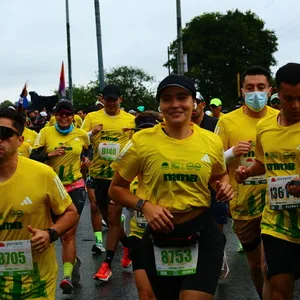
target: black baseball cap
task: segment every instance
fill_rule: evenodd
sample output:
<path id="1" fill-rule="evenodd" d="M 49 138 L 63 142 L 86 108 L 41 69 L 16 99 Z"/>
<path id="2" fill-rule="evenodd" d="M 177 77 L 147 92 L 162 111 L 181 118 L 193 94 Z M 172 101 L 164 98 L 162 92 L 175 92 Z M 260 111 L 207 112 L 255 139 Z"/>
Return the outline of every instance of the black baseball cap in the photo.
<path id="1" fill-rule="evenodd" d="M 152 127 L 158 124 L 159 122 L 155 117 L 154 115 L 146 114 L 142 115 L 140 115 L 135 118 L 135 123 L 137 128 L 141 129 L 142 128 L 147 128 Z"/>
<path id="2" fill-rule="evenodd" d="M 196 98 L 196 89 L 194 83 L 191 79 L 187 77 L 182 75 L 177 75 L 173 74 L 168 76 L 158 85 L 156 98 L 159 102 L 159 98 L 161 91 L 167 87 L 173 86 L 177 86 L 183 88 L 190 93 L 193 97 L 194 98 Z"/>
<path id="3" fill-rule="evenodd" d="M 110 84 L 104 87 L 106 88 L 103 89 L 103 93 L 102 93 L 104 100 L 107 100 L 111 98 L 115 100 L 116 100 L 121 96 L 121 92 L 119 87 L 118 86 L 113 84 Z"/>
<path id="4" fill-rule="evenodd" d="M 55 108 L 55 112 L 58 112 L 64 110 L 73 112 L 74 111 L 73 106 L 71 102 L 71 101 L 64 100 L 60 100 L 57 104 Z"/>

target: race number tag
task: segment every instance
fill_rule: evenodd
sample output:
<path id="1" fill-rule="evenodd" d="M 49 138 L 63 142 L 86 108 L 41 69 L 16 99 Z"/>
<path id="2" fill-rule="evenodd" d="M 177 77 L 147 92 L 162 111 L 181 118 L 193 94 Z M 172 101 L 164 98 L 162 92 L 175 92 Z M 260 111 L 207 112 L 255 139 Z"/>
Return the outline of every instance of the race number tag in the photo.
<path id="1" fill-rule="evenodd" d="M 120 152 L 120 144 L 108 143 L 100 143 L 98 148 L 98 152 L 101 159 L 110 161 L 114 161 L 116 159 Z"/>
<path id="2" fill-rule="evenodd" d="M 300 208 L 300 198 L 297 198 L 289 194 L 285 187 L 287 183 L 291 181 L 294 178 L 299 176 L 297 175 L 293 175 L 291 176 L 285 176 L 269 177 L 268 180 L 268 191 L 270 202 L 270 208 L 273 210 L 291 209 Z"/>
<path id="3" fill-rule="evenodd" d="M 31 244 L 30 240 L 16 240 L 12 241 L 6 241 L 0 242 L 0 276 L 28 275 L 33 274 L 33 264 L 32 257 Z"/>
<path id="4" fill-rule="evenodd" d="M 136 211 L 134 211 L 134 216 L 138 227 L 143 229 L 146 228 L 148 223 L 142 212 Z"/>
<path id="5" fill-rule="evenodd" d="M 247 180 L 245 180 L 243 184 L 246 185 L 253 185 L 266 184 L 267 182 L 266 175 L 259 175 L 261 176 L 256 176 L 247 178 Z M 255 162 L 255 158 L 243 157 L 241 159 L 241 165 L 244 166 L 248 167 L 249 166 L 254 162 Z"/>
<path id="6" fill-rule="evenodd" d="M 154 246 L 154 251 L 155 259 L 157 274 L 160 276 L 182 276 L 189 275 L 197 273 L 196 272 L 198 257 L 198 242 L 197 244 L 191 246 L 178 248 L 173 247 L 161 248 Z"/>

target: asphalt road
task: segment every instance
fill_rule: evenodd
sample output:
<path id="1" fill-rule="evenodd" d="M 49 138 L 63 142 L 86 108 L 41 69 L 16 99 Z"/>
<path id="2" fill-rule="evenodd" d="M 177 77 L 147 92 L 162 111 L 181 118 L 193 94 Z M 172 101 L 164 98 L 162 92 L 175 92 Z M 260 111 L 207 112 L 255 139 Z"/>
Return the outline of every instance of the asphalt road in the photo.
<path id="1" fill-rule="evenodd" d="M 59 264 L 59 272 L 57 293 L 56 294 L 58 300 L 82 300 L 99 300 L 134 300 L 138 299 L 132 271 L 131 267 L 124 270 L 121 266 L 122 249 L 119 245 L 113 263 L 113 277 L 106 283 L 93 280 L 93 276 L 98 269 L 101 263 L 105 259 L 105 254 L 100 256 L 92 254 L 91 250 L 93 243 L 93 232 L 90 220 L 89 204 L 87 199 L 81 218 L 77 233 L 77 253 L 83 259 L 82 272 L 83 277 L 80 285 L 76 287 L 71 295 L 63 295 L 59 287 L 59 283 L 62 276 L 61 245 L 57 241 L 57 256 Z M 226 279 L 220 280 L 214 300 L 259 300 L 255 292 L 248 270 L 245 255 L 236 252 L 237 246 L 237 241 L 236 237 L 232 232 L 230 223 L 225 228 L 227 240 L 226 251 L 230 268 L 230 274 Z M 300 300 L 300 285 L 298 280 L 296 284 L 294 300 Z M 104 238 L 106 238 L 107 231 L 104 231 Z"/>

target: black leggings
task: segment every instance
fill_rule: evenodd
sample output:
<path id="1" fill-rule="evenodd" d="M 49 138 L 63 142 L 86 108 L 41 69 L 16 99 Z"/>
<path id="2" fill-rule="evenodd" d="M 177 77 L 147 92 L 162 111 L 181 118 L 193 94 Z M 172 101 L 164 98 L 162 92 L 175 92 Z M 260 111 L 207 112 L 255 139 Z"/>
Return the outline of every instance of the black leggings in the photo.
<path id="1" fill-rule="evenodd" d="M 178 298 L 181 290 L 191 290 L 204 292 L 213 295 L 215 292 L 220 274 L 222 265 L 225 243 L 224 236 L 219 229 L 216 223 L 211 218 L 209 212 L 204 212 L 203 214 L 183 224 L 176 225 L 172 236 L 176 238 L 176 233 L 192 229 L 201 233 L 198 239 L 198 247 L 199 247 L 197 267 L 195 274 L 182 276 L 157 276 L 152 239 L 149 235 L 151 235 L 151 229 L 148 227 L 145 232 L 142 241 L 142 252 L 145 269 L 157 300 L 166 300 Z"/>

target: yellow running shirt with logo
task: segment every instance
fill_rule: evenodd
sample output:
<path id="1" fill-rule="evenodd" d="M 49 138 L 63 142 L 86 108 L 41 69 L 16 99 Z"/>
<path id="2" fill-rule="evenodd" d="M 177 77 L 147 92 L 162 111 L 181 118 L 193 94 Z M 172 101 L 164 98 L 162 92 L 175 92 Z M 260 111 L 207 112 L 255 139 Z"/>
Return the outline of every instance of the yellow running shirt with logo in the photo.
<path id="1" fill-rule="evenodd" d="M 273 203 L 271 203 L 271 197 L 275 203 L 279 200 L 281 204 L 286 201 L 294 198 L 289 196 L 285 188 L 286 183 L 290 181 L 295 175 L 300 176 L 300 151 L 299 128 L 299 123 L 286 127 L 280 126 L 277 121 L 278 111 L 277 114 L 261 120 L 257 125 L 256 159 L 265 165 L 268 184 L 267 202 L 263 213 L 261 225 L 262 233 L 266 234 L 288 241 L 300 244 L 300 208 L 280 209 L 282 207 L 277 207 L 277 210 L 272 209 Z M 300 201 L 295 198 L 298 204 Z"/>
<path id="2" fill-rule="evenodd" d="M 96 125 L 103 124 L 103 130 L 91 137 L 91 143 L 93 147 L 93 159 L 91 167 L 89 169 L 89 175 L 92 177 L 102 179 L 111 180 L 113 176 L 113 171 L 110 166 L 111 162 L 115 160 L 118 155 L 130 138 L 132 131 L 123 132 L 123 128 L 135 128 L 134 116 L 121 110 L 119 114 L 115 116 L 110 116 L 106 114 L 104 108 L 102 110 L 90 113 L 85 118 L 82 127 L 85 131 L 90 132 Z"/>
<path id="3" fill-rule="evenodd" d="M 28 143 L 24 141 L 21 145 L 21 146 L 18 147 L 18 155 L 23 156 L 29 158 L 32 150 L 32 146 Z"/>
<path id="4" fill-rule="evenodd" d="M 244 112 L 244 106 L 223 116 L 219 120 L 215 129 L 215 133 L 219 135 L 223 143 L 224 149 L 225 151 L 236 145 L 241 141 L 251 141 L 251 148 L 248 154 L 236 159 L 227 166 L 230 182 L 235 192 L 234 199 L 230 203 L 230 208 L 233 219 L 242 220 L 250 220 L 261 216 L 263 210 L 265 205 L 266 195 L 266 180 L 265 176 L 259 176 L 255 178 L 250 178 L 243 184 L 237 184 L 234 175 L 235 171 L 239 165 L 249 166 L 255 159 L 255 150 L 256 128 L 257 123 L 262 119 L 258 118 L 254 118 L 247 116 Z M 267 112 L 264 118 L 275 114 L 279 111 L 267 106 Z"/>
<path id="5" fill-rule="evenodd" d="M 24 138 L 24 142 L 26 142 L 32 146 L 34 145 L 36 139 L 38 134 L 36 134 L 38 133 L 25 127 L 24 130 L 23 134 Z"/>
<path id="6" fill-rule="evenodd" d="M 74 117 L 74 123 L 75 127 L 80 128 L 81 128 L 83 122 L 82 121 L 81 117 L 75 114 Z M 54 126 L 56 124 L 56 120 L 55 116 L 53 116 L 49 119 L 51 120 L 45 125 L 45 127 Z"/>
<path id="7" fill-rule="evenodd" d="M 191 123 L 191 128 L 193 132 L 187 139 L 179 140 L 167 136 L 163 129 L 165 124 L 159 124 L 151 128 L 135 133 L 118 157 L 111 165 L 114 170 L 117 170 L 124 179 L 130 182 L 139 174 L 140 183 L 143 187 L 143 192 L 145 199 L 168 209 L 172 212 L 186 212 L 198 207 L 210 207 L 210 192 L 208 188 L 208 181 L 212 175 L 221 175 L 227 172 L 224 160 L 224 154 L 222 142 L 218 136 Z"/>
<path id="8" fill-rule="evenodd" d="M 0 261 L 6 261 L 6 266 L 0 263 L 0 299 L 22 299 L 55 300 L 56 283 L 58 267 L 57 265 L 55 248 L 52 243 L 47 250 L 42 253 L 39 253 L 31 249 L 30 242 L 31 235 L 28 230 L 28 225 L 41 230 L 52 227 L 51 210 L 57 215 L 64 213 L 66 209 L 72 202 L 59 179 L 51 168 L 38 162 L 22 157 L 18 157 L 18 164 L 15 172 L 10 179 L 4 182 L 0 182 L 0 193 L 1 197 L 0 206 Z M 15 267 L 18 266 L 13 276 L 6 276 L 4 268 Z M 25 244 L 27 252 L 22 252 L 22 249 L 17 249 L 20 242 Z M 26 275 L 19 275 L 24 273 L 26 261 L 27 261 L 27 273 L 31 268 L 31 273 Z M 28 263 L 30 260 L 26 254 L 26 260 L 24 253 L 32 254 L 32 264 Z M 10 258 L 12 265 L 9 264 L 8 258 Z"/>
<path id="9" fill-rule="evenodd" d="M 146 226 L 146 220 L 142 212 L 133 211 L 133 216 L 130 222 L 130 231 L 129 236 L 134 236 L 141 239 L 144 233 Z M 130 189 L 131 193 L 137 196 L 142 199 L 144 199 L 145 198 L 140 185 L 139 187 L 138 177 L 137 177 L 131 182 L 130 187 Z M 142 220 L 142 222 L 138 223 L 137 220 Z"/>
<path id="10" fill-rule="evenodd" d="M 47 165 L 51 166 L 59 177 L 65 186 L 83 177 L 80 171 L 81 167 L 81 161 L 80 157 L 83 149 L 87 149 L 90 143 L 87 133 L 83 130 L 74 127 L 73 131 L 65 135 L 60 134 L 55 128 L 56 127 L 50 126 L 52 127 L 46 127 L 41 130 L 35 142 L 34 149 L 43 147 L 46 154 L 54 151 L 61 146 L 66 146 L 64 155 L 60 156 L 53 157 L 46 161 Z"/>

